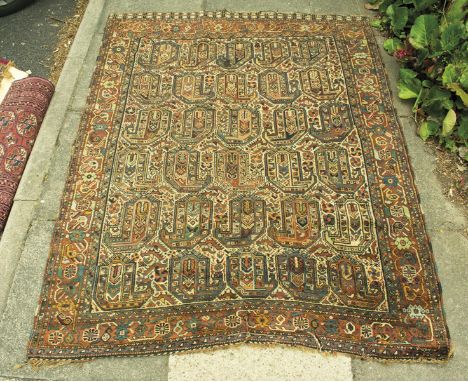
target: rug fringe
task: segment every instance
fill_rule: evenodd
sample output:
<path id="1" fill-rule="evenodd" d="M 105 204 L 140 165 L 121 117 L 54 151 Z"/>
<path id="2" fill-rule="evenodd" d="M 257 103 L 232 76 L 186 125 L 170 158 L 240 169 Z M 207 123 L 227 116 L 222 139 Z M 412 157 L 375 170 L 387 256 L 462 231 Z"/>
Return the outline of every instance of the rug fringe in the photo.
<path id="1" fill-rule="evenodd" d="M 298 344 L 291 342 L 283 342 L 259 340 L 248 337 L 240 341 L 211 344 L 203 344 L 195 347 L 189 348 L 165 350 L 157 353 L 151 352 L 138 352 L 131 354 L 114 353 L 104 355 L 119 358 L 127 358 L 168 356 L 172 356 L 195 353 L 204 353 L 247 345 L 261 349 L 270 348 L 291 348 L 303 352 L 308 352 L 325 357 L 331 357 L 346 356 L 356 360 L 367 361 L 374 361 L 383 364 L 435 364 L 444 365 L 448 363 L 453 356 L 453 348 L 452 346 L 446 359 L 437 359 L 420 356 L 416 358 L 381 358 L 364 353 L 352 353 L 324 348 L 319 338 L 315 334 L 309 333 L 316 341 L 317 347 L 311 347 Z M 84 362 L 91 362 L 100 359 L 103 355 L 95 355 L 82 358 L 30 358 L 26 363 L 15 366 L 17 369 L 30 365 L 33 369 L 46 368 L 52 368 Z"/>
<path id="2" fill-rule="evenodd" d="M 92 361 L 94 359 L 83 358 L 85 359 L 54 359 L 34 358 L 30 358 L 27 362 L 20 364 L 15 365 L 14 369 L 20 369 L 26 366 L 29 366 L 33 369 L 55 368 L 72 364 L 88 362 Z"/>
<path id="3" fill-rule="evenodd" d="M 369 16 L 359 15 L 321 15 L 297 12 L 278 12 L 270 11 L 248 12 L 238 12 L 223 10 L 218 11 L 179 12 L 149 12 L 133 13 L 111 14 L 108 18 L 113 19 L 195 19 L 203 17 L 212 18 L 222 18 L 238 20 L 239 19 L 283 19 L 288 20 L 295 19 L 313 21 L 318 21 L 322 20 L 327 21 L 335 20 L 338 21 L 342 20 L 351 21 L 364 21 L 369 19 Z"/>

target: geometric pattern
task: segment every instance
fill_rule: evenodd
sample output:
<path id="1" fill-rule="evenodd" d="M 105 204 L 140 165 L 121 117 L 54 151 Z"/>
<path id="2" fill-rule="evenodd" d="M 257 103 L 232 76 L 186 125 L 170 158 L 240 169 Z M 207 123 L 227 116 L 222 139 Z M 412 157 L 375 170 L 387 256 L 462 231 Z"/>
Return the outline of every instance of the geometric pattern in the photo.
<path id="1" fill-rule="evenodd" d="M 366 18 L 296 14 L 207 12 L 189 13 L 118 15 L 109 20 L 87 107 L 76 146 L 48 263 L 41 302 L 29 348 L 29 358 L 78 358 L 159 353 L 240 342 L 280 342 L 383 358 L 448 358 L 449 348 L 448 334 L 442 310 L 439 286 L 402 135 L 392 108 L 388 86 L 369 22 Z"/>

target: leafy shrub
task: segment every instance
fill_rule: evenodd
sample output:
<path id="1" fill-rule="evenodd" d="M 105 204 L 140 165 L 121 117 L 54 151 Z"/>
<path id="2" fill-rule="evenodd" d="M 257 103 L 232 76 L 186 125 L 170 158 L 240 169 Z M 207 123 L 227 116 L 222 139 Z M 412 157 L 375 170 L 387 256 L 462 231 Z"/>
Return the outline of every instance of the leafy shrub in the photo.
<path id="1" fill-rule="evenodd" d="M 435 138 L 445 148 L 460 155 L 468 162 L 468 43 L 468 26 L 466 21 L 468 4 L 468 0 L 369 0 L 368 8 L 379 10 L 381 18 L 373 21 L 373 26 L 388 31 L 390 35 L 384 44 L 384 49 L 402 63 L 398 84 L 399 98 L 414 100 L 413 109 L 416 119 L 422 122 L 419 126 L 418 133 L 422 139 Z"/>

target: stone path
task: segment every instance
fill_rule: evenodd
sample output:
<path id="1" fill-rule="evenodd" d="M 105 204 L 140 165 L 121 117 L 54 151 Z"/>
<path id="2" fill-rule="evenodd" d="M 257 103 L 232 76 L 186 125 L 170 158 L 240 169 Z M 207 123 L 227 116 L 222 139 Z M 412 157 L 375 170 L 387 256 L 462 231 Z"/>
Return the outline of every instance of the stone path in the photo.
<path id="1" fill-rule="evenodd" d="M 429 233 L 431 237 L 443 290 L 448 323 L 454 344 L 455 357 L 446 364 L 409 363 L 362 360 L 344 355 L 324 355 L 312 350 L 281 346 L 240 345 L 213 350 L 162 356 L 110 358 L 52 368 L 33 369 L 28 365 L 24 365 L 27 341 L 32 327 L 54 223 L 57 218 L 72 146 L 86 99 L 107 16 L 113 12 L 168 11 L 190 12 L 206 10 L 304 12 L 322 14 L 368 14 L 360 0 L 327 1 L 319 0 L 123 0 L 93 0 L 88 7 L 57 86 L 57 90 L 45 119 L 15 199 L 15 203 L 6 229 L 0 243 L 0 364 L 0 379 L 108 379 L 146 380 L 235 379 L 253 380 L 260 379 L 293 380 L 316 379 L 384 379 L 388 380 L 423 379 L 446 380 L 466 379 L 465 362 L 468 350 L 467 323 L 464 314 L 467 310 L 468 270 L 465 261 L 468 242 L 461 232 L 467 223 L 460 212 L 443 197 L 440 185 L 434 173 L 434 157 L 420 139 L 416 137 L 409 106 L 394 97 L 394 103 L 407 140 Z M 382 52 L 394 95 L 398 67 L 391 57 Z"/>

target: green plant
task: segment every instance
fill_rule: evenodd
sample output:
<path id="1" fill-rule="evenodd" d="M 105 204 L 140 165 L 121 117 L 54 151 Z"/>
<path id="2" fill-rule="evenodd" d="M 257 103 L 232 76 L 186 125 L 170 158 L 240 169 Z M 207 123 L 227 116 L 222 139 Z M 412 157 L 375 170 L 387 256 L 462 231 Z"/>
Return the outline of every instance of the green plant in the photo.
<path id="1" fill-rule="evenodd" d="M 402 63 L 398 84 L 399 98 L 412 100 L 415 117 L 420 123 L 418 132 L 423 141 L 433 137 L 444 147 L 453 152 L 457 152 L 468 162 L 468 33 L 467 16 L 468 0 L 369 0 L 369 8 L 379 10 L 380 18 L 372 22 L 373 26 L 388 32 L 390 37 L 384 42 L 384 49 Z"/>

